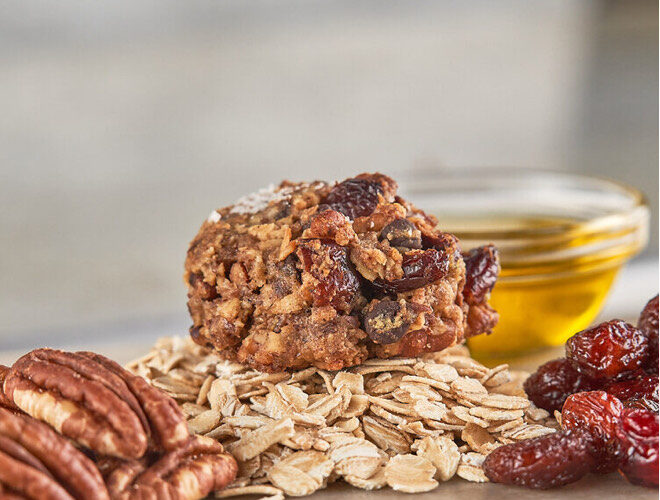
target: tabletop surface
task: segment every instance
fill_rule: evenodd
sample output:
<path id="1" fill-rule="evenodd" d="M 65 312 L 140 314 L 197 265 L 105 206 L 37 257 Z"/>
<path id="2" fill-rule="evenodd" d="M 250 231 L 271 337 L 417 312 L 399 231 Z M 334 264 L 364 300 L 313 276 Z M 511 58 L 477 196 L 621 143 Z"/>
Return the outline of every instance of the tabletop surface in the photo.
<path id="1" fill-rule="evenodd" d="M 510 500 L 515 494 L 516 500 L 530 500 L 560 497 L 584 500 L 598 500 L 604 498 L 611 500 L 649 500 L 658 498 L 658 491 L 629 484 L 616 473 L 606 475 L 590 475 L 575 483 L 559 489 L 542 491 L 533 490 L 489 483 L 485 484 L 471 483 L 458 478 L 453 479 L 430 492 L 411 496 L 388 489 L 370 492 L 353 488 L 343 483 L 334 484 L 327 489 L 319 491 L 312 496 L 317 500 L 338 500 L 350 494 L 351 498 L 367 500 L 371 498 L 377 500 L 401 500 L 405 498 L 420 499 L 445 499 L 466 498 L 472 500 Z M 111 343 L 99 347 L 97 351 L 122 363 L 135 359 L 149 350 L 150 344 L 139 344 Z M 513 368 L 531 370 L 546 360 L 560 356 L 564 348 L 559 347 L 509 363 Z M 9 364 L 22 353 L 13 351 L 0 351 L 0 363 Z"/>

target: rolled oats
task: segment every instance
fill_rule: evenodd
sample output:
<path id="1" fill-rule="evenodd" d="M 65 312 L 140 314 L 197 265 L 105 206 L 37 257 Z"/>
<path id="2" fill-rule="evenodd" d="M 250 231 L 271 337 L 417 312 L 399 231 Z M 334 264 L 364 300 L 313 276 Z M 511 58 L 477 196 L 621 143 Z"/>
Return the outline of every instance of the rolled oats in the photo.
<path id="1" fill-rule="evenodd" d="M 460 346 L 414 359 L 369 360 L 360 366 L 335 372 L 311 368 L 292 373 L 262 373 L 240 364 L 220 359 L 213 353 L 187 339 L 161 339 L 149 354 L 129 364 L 129 368 L 173 396 L 181 407 L 191 431 L 220 441 L 239 461 L 239 473 L 234 485 L 217 496 L 258 495 L 273 500 L 310 494 L 338 478 L 360 489 L 377 489 L 388 486 L 400 491 L 415 492 L 429 491 L 455 476 L 474 482 L 487 482 L 481 466 L 486 455 L 500 445 L 553 432 L 558 426 L 554 416 L 531 405 L 521 386 L 527 374 L 510 371 L 506 364 L 489 369 L 470 358 L 465 348 Z"/>
<path id="2" fill-rule="evenodd" d="M 457 446 L 453 440 L 445 437 L 440 437 L 434 438 L 430 437 L 427 437 L 415 442 L 412 447 L 417 454 L 429 460 L 436 469 L 435 478 L 442 481 L 446 481 L 452 478 L 456 472 L 461 456 Z"/>
<path id="3" fill-rule="evenodd" d="M 386 483 L 395 490 L 410 493 L 426 492 L 438 487 L 438 482 L 433 479 L 436 470 L 432 463 L 427 459 L 421 456 L 407 454 L 405 455 L 397 455 L 391 458 L 387 464 L 384 472 Z"/>

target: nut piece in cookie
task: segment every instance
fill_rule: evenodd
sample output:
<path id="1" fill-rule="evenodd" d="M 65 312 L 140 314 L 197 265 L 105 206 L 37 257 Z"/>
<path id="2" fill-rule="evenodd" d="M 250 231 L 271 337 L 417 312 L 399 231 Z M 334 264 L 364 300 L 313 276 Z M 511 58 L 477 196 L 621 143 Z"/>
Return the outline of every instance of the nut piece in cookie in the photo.
<path id="1" fill-rule="evenodd" d="M 103 471 L 107 486 L 113 499 L 124 500 L 135 498 L 174 498 L 182 500 L 194 500 L 204 498 L 212 492 L 221 490 L 235 479 L 238 467 L 234 458 L 223 450 L 223 446 L 214 440 L 200 436 L 190 438 L 186 445 L 181 445 L 174 451 L 168 452 L 152 464 L 145 458 L 140 460 L 120 461 L 113 459 L 101 461 L 100 467 Z"/>
<path id="2" fill-rule="evenodd" d="M 188 305 L 193 324 L 189 332 L 196 343 L 216 349 L 224 358 L 239 361 L 257 369 L 271 372 L 312 366 L 335 370 L 361 363 L 368 357 L 416 356 L 445 349 L 474 334 L 489 333 L 497 321 L 497 314 L 486 302 L 499 271 L 498 253 L 491 245 L 463 255 L 456 237 L 436 229 L 436 220 L 397 195 L 397 183 L 383 174 L 363 174 L 336 184 L 283 182 L 279 187 L 257 193 L 211 214 L 189 246 L 185 267 L 185 280 L 188 285 Z"/>
<path id="3" fill-rule="evenodd" d="M 93 499 L 106 500 L 109 496 L 101 475 L 94 463 L 69 442 L 46 425 L 25 415 L 15 414 L 0 407 L 0 498 L 56 499 Z"/>
<path id="4" fill-rule="evenodd" d="M 49 349 L 37 349 L 21 357 L 11 368 L 7 374 L 3 385 L 5 395 L 10 401 L 27 414 L 46 423 L 65 436 L 97 453 L 128 459 L 141 457 L 149 450 L 171 449 L 189 438 L 183 417 L 173 400 L 138 377 L 128 372 L 107 358 L 91 353 L 72 353 Z"/>

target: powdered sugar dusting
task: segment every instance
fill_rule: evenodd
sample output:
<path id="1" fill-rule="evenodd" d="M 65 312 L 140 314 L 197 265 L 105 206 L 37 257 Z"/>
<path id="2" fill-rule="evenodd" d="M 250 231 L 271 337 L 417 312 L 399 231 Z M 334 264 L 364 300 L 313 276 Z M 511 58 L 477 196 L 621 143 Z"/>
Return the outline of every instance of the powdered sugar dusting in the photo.
<path id="1" fill-rule="evenodd" d="M 222 217 L 221 214 L 216 211 L 214 211 L 208 216 L 207 221 L 207 222 L 214 223 L 216 223 L 221 220 Z"/>
<path id="2" fill-rule="evenodd" d="M 245 196 L 237 201 L 229 213 L 234 214 L 253 214 L 262 210 L 267 207 L 269 203 L 284 200 L 290 197 L 294 190 L 305 186 L 300 185 L 289 187 L 289 186 L 279 189 L 275 185 L 271 185 L 266 188 L 261 189 L 258 191 Z"/>

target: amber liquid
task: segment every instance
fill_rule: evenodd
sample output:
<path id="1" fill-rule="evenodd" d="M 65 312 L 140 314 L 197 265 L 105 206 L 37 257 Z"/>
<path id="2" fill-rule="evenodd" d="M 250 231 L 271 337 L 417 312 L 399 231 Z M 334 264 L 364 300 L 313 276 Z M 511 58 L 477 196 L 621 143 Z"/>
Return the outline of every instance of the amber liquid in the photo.
<path id="1" fill-rule="evenodd" d="M 618 273 L 630 250 L 608 248 L 602 253 L 572 258 L 528 260 L 529 256 L 541 252 L 552 256 L 554 251 L 578 246 L 605 238 L 592 230 L 581 231 L 581 221 L 556 217 L 504 217 L 490 216 L 486 218 L 439 219 L 441 229 L 457 234 L 465 248 L 494 241 L 493 235 L 502 242 L 501 262 L 502 268 L 500 277 L 491 295 L 490 303 L 499 313 L 501 319 L 491 335 L 481 335 L 467 340 L 474 357 L 487 364 L 497 364 L 547 347 L 561 345 L 572 335 L 590 325 L 598 314 Z M 506 243 L 514 239 L 524 244 L 507 250 Z"/>

